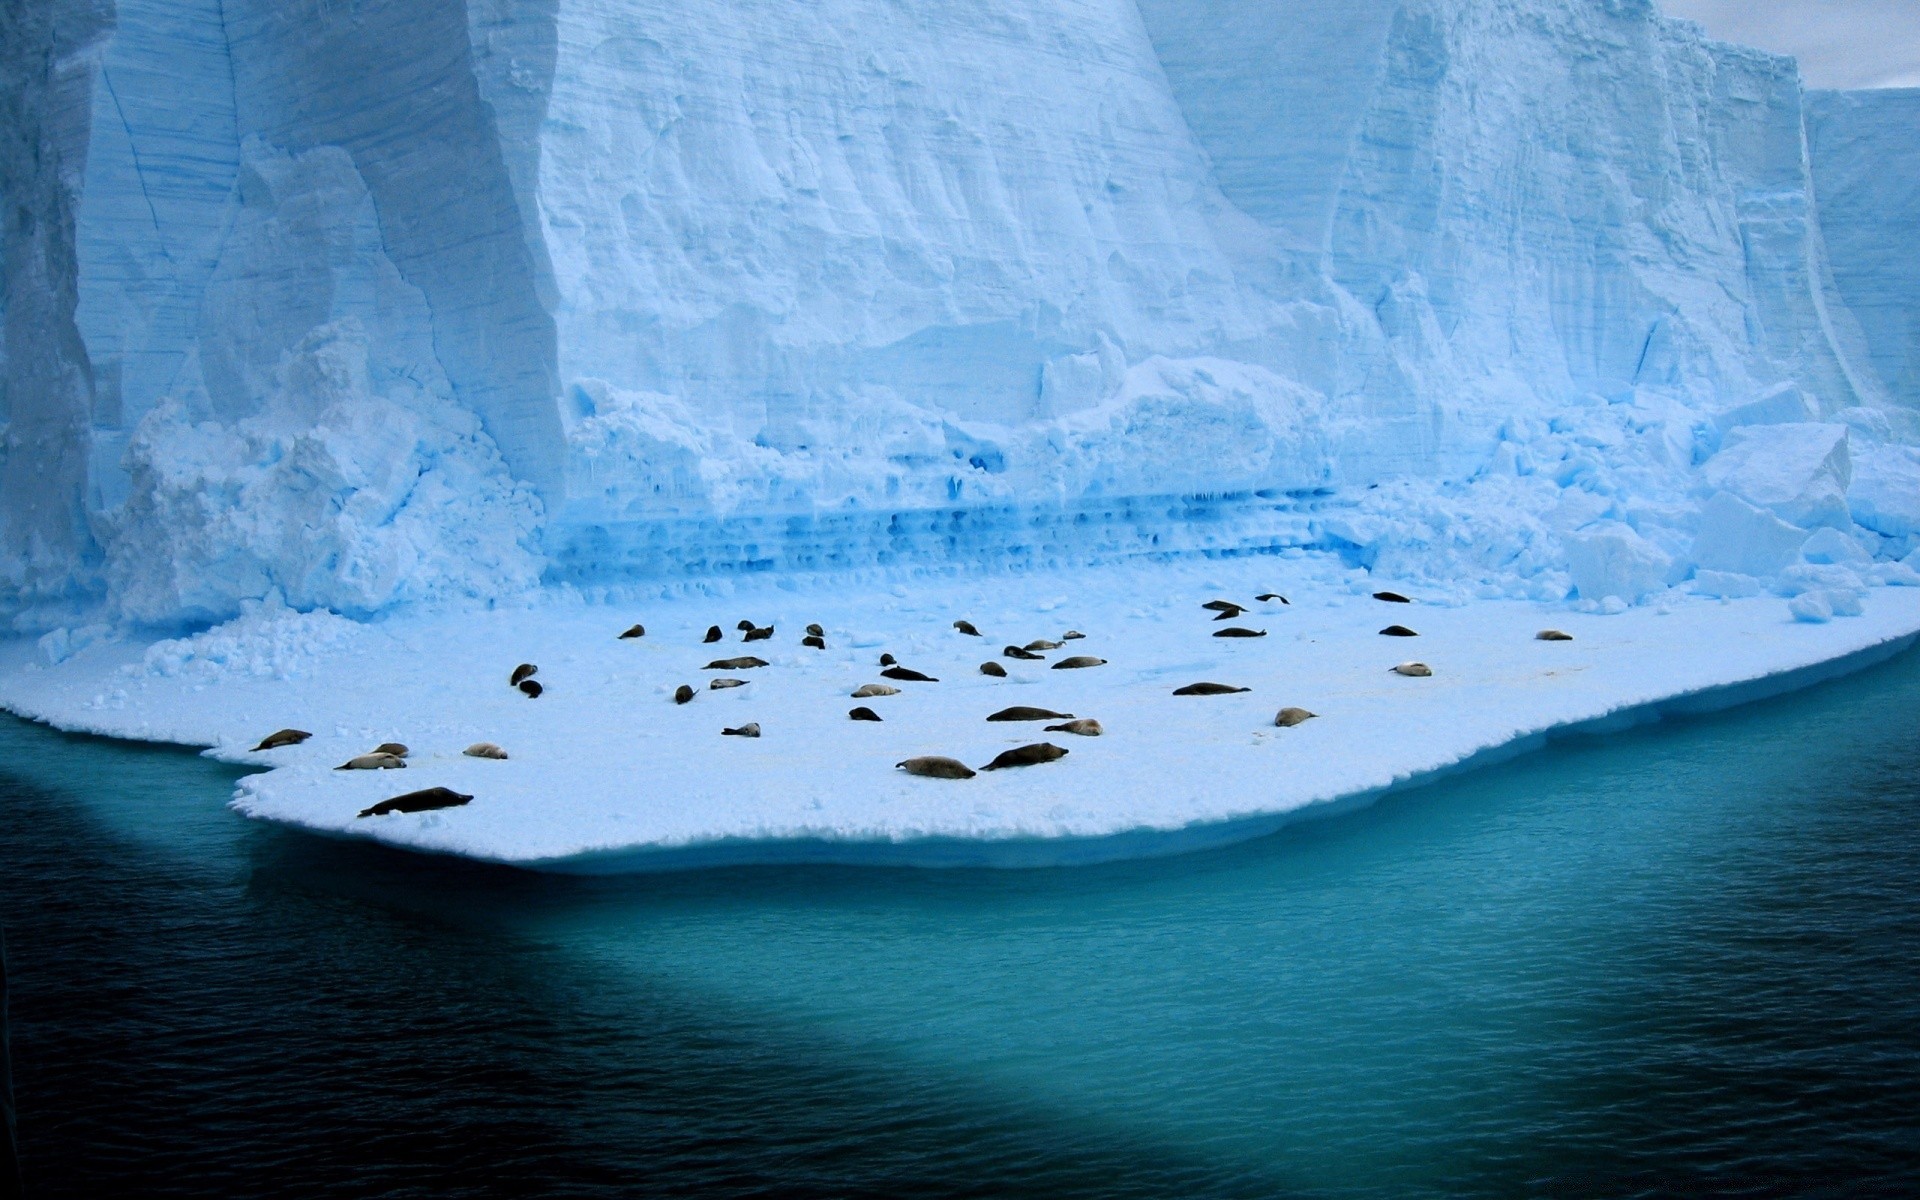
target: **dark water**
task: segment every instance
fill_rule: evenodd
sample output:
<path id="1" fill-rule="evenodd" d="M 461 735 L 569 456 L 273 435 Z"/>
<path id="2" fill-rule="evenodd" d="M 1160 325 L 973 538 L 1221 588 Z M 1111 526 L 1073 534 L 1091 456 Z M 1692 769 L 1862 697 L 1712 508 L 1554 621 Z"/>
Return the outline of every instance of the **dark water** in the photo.
<path id="1" fill-rule="evenodd" d="M 1226 851 L 1154 863 L 1015 873 L 782 868 L 597 881 L 547 878 L 323 842 L 247 823 L 224 810 L 233 773 L 190 754 L 73 738 L 0 718 L 0 909 L 9 941 L 22 1162 L 29 1196 L 903 1195 L 1172 1196 L 1853 1195 L 1920 1191 L 1920 655 L 1751 710 L 1573 744 Z"/>

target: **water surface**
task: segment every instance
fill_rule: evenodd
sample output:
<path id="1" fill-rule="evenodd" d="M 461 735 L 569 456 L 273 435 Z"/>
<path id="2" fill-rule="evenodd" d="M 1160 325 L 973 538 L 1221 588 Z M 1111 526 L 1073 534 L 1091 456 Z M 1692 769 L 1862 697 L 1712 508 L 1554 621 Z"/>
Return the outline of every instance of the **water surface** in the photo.
<path id="1" fill-rule="evenodd" d="M 241 820 L 225 809 L 235 772 L 186 752 L 116 744 L 0 719 L 0 911 L 10 942 L 23 1163 L 30 1195 L 745 1195 L 1350 1196 L 1698 1193 L 1770 1195 L 1920 1190 L 1920 654 L 1747 710 L 1573 743 L 1223 851 L 1128 865 L 1010 872 L 767 867 L 605 880 L 546 877 L 310 838 Z"/>

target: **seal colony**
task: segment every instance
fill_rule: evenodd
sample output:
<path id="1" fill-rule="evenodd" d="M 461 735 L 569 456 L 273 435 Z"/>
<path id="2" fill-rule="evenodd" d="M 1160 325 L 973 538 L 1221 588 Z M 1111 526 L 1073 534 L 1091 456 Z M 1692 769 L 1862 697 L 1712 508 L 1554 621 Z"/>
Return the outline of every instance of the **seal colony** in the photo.
<path id="1" fill-rule="evenodd" d="M 976 774 L 1057 763 L 1071 752 L 1051 743 L 1030 743 L 1004 750 L 976 771 L 947 755 L 917 755 L 895 763 L 907 775 L 946 780 L 973 779 Z M 1045 731 L 1098 739 L 1108 732 L 1099 719 L 1035 705 L 1010 705 L 986 715 L 987 724 L 1057 722 L 1045 726 Z M 1047 656 L 1088 635 L 1070 629 L 1058 639 L 1040 637 L 1004 649 L 1003 656 L 1019 663 L 1046 663 L 1049 671 L 1082 670 L 1109 665 L 1109 659 L 1094 655 L 1073 655 L 1048 663 Z M 430 811 L 468 804 L 473 797 L 442 787 L 425 789 L 390 798 L 359 813 L 361 818 Z M 339 772 L 406 769 L 409 750 L 403 743 L 386 742 L 337 766 Z M 877 657 L 882 678 L 910 684 L 939 684 L 940 678 L 902 665 L 895 654 L 888 650 Z M 1252 687 L 1203 680 L 1173 689 L 1173 697 L 1228 696 L 1251 693 Z M 522 661 L 508 673 L 509 685 L 530 696 L 541 695 L 537 664 Z M 774 662 L 753 655 L 709 660 L 706 671 L 741 671 L 775 667 Z M 303 744 L 312 735 L 289 727 L 265 736 L 254 749 L 258 752 Z M 1216 622 L 1238 618 L 1252 610 L 1247 604 L 1215 598 L 1200 605 Z M 744 642 L 774 642 L 778 625 L 742 619 L 734 626 Z M 1285 729 L 1296 727 L 1320 715 L 1301 706 L 1282 707 L 1271 725 Z M 901 687 L 869 681 L 850 692 L 854 699 L 881 699 L 903 695 Z M 478 742 L 462 751 L 463 756 L 506 762 L 510 756 L 494 742 Z M 825 651 L 828 646 L 825 626 L 811 621 L 799 641 L 803 648 Z M 1268 631 L 1231 626 L 1210 631 L 1213 638 L 1255 639 L 1268 637 Z M 758 720 L 723 728 L 721 736 L 757 740 L 764 735 Z M 751 680 L 721 676 L 707 681 L 710 694 L 748 689 Z M 846 715 L 854 723 L 885 724 L 883 717 L 871 707 L 857 706 Z M 1400 675 L 1430 677 L 1433 671 L 1423 663 L 1407 662 L 1389 668 Z M 1010 681 L 1010 671 L 991 659 L 978 667 L 982 677 Z M 680 684 L 672 690 L 673 704 L 689 705 L 698 695 L 690 685 Z M 646 625 L 636 621 L 615 637 L 620 641 L 634 641 L 646 636 Z M 950 628 L 961 637 L 982 637 L 971 620 L 955 619 Z M 1570 635 L 1552 628 L 1534 634 L 1537 641 L 1571 641 Z M 1395 637 L 1419 636 L 1406 626 L 1392 624 L 1378 633 Z M 709 625 L 699 644 L 708 646 L 723 638 L 719 625 Z M 1285 597 L 1268 591 L 1255 598 L 1257 604 L 1291 604 Z M 1394 603 L 1412 603 L 1396 593 L 1382 592 L 1373 598 Z"/>
<path id="2" fill-rule="evenodd" d="M 1051 855 L 1050 838 L 1196 829 L 1382 788 L 1534 732 L 1631 708 L 1803 668 L 1920 630 L 1920 589 L 1873 588 L 1862 614 L 1817 626 L 1793 622 L 1778 596 L 1723 603 L 1679 594 L 1614 616 L 1563 604 L 1475 600 L 1428 583 L 1399 587 L 1409 605 L 1370 598 L 1393 583 L 1324 559 L 1253 558 L 916 576 L 851 590 L 844 580 L 744 579 L 719 590 L 614 604 L 572 598 L 494 612 L 426 613 L 363 625 L 285 610 L 165 644 L 107 640 L 59 664 L 21 670 L 34 645 L 0 646 L 0 702 L 86 732 L 211 745 L 217 758 L 262 769 L 235 781 L 237 809 L 250 816 L 400 845 L 573 871 L 573 855 L 639 856 L 720 838 L 737 861 L 757 861 L 769 841 L 820 839 L 827 857 L 916 862 L 915 838 L 958 839 L 967 862 Z M 382 801 L 437 786 L 475 798 L 464 807 L 357 817 Z M 1073 752 L 1055 761 L 980 772 L 1003 752 L 1045 742 Z M 951 758 L 976 774 L 971 780 L 918 777 L 894 764 L 925 757 Z M 405 744 L 404 767 L 336 769 L 356 758 Z M 1074 715 L 1029 723 L 984 720 L 1010 706 Z M 522 662 L 546 688 L 535 702 L 508 684 Z M 717 659 L 756 652 L 766 667 L 702 671 Z M 942 682 L 887 680 L 880 656 Z M 1268 631 L 1263 639 L 1213 639 L 1228 625 Z M 1420 636 L 1396 642 L 1379 631 L 1398 619 Z M 1053 669 L 1079 656 L 1108 660 L 1096 669 Z M 1056 642 L 1027 661 L 997 651 Z M 774 636 L 744 645 L 741 618 Z M 463 753 L 485 742 L 511 753 L 497 759 Z M 827 651 L 802 644 L 808 625 L 821 628 Z M 1430 675 L 1398 675 L 1402 660 L 1418 661 Z M 713 678 L 748 680 L 747 686 L 711 690 Z M 1244 611 L 1220 622 L 1216 598 Z M 287 665 L 262 675 L 269 650 Z M 895 692 L 849 698 L 873 683 Z M 754 724 L 758 740 L 723 734 Z M 725 646 L 700 640 L 717 623 Z M 857 706 L 884 720 L 852 719 Z"/>

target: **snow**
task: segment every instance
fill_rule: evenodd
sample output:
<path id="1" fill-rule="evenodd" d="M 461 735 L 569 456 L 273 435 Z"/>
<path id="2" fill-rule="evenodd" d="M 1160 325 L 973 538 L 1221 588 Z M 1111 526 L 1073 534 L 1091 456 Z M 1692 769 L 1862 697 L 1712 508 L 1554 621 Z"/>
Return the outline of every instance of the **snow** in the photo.
<path id="1" fill-rule="evenodd" d="M 1575 728 L 1610 728 L 1668 711 L 1700 711 L 1805 683 L 1897 651 L 1920 634 L 1920 589 L 1873 589 L 1865 603 L 1824 590 L 1721 602 L 1678 591 L 1612 616 L 1520 601 L 1435 602 L 1415 590 L 1415 605 L 1382 604 L 1369 594 L 1392 583 L 1320 554 L 1059 571 L 889 574 L 861 581 L 793 576 L 605 605 L 548 595 L 530 606 L 362 623 L 265 604 L 208 633 L 158 643 L 96 638 L 54 664 L 25 665 L 21 646 L 6 650 L 0 703 L 77 731 L 208 745 L 219 759 L 271 769 L 241 778 L 234 807 L 249 816 L 323 833 L 555 870 L 625 870 L 721 861 L 1063 862 L 1169 851 L 1257 834 L 1304 810 L 1323 811 Z M 948 754 L 977 767 L 1004 749 L 1045 739 L 1070 750 L 1065 761 L 956 781 L 910 778 L 893 766 L 910 755 Z M 354 814 L 390 795 L 439 785 L 476 797 L 462 809 L 363 819 Z M 1098 718 L 1107 733 L 1094 739 L 983 718 L 1016 703 Z M 1095 654 L 1108 665 L 1074 671 L 1001 658 L 1002 646 L 1060 637 L 1072 627 L 1087 635 L 1048 655 Z M 897 683 L 901 694 L 856 701 L 851 692 L 876 681 L 883 649 L 939 683 Z M 405 771 L 338 771 L 333 768 L 387 740 L 412 748 Z M 1219 639 L 1203 602 L 1221 597 L 1251 606 L 1231 623 L 1268 632 L 1264 639 Z M 283 725 L 314 733 L 305 745 L 255 754 L 251 746 Z M 1174 688 L 1205 679 L 1253 689 L 1237 696 L 1174 698 Z M 532 701 L 507 685 L 519 662 L 535 663 L 546 692 Z M 764 669 L 718 672 L 705 664 L 748 652 L 770 661 Z M 738 619 L 776 626 L 773 640 L 741 645 Z M 1319 716 L 1292 729 L 1274 727 L 1276 712 L 1295 705 Z M 465 747 L 487 740 L 507 749 L 506 762 L 464 757 Z M 1431 679 L 1408 679 L 1388 670 L 1408 658 L 1430 664 Z M 827 628 L 828 651 L 799 645 L 809 621 Z M 765 731 L 758 741 L 720 736 L 752 720 Z M 849 721 L 856 703 L 876 708 L 882 724 Z M 749 679 L 736 690 L 706 690 L 721 673 Z M 1380 637 L 1389 622 L 1414 627 L 1419 638 Z M 1009 668 L 1004 681 L 977 672 L 990 658 Z M 701 689 L 685 707 L 671 698 L 682 682 Z M 722 644 L 701 644 L 710 623 L 730 631 Z M 1572 643 L 1535 640 L 1548 627 L 1572 633 Z M 952 624 L 965 617 L 987 636 L 965 637 Z M 617 639 L 635 621 L 647 626 L 643 639 Z M 1292 604 L 1252 599 L 1274 589 Z"/>

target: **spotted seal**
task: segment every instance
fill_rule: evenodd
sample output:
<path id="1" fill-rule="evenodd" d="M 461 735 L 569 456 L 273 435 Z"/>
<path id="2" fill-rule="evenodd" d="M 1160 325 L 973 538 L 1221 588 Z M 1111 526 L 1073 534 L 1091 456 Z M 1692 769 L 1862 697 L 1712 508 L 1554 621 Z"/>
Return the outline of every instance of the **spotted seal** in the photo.
<path id="1" fill-rule="evenodd" d="M 915 776 L 940 779 L 961 780 L 974 778 L 977 773 L 957 760 L 942 756 L 922 756 L 907 759 L 896 764 L 896 768 Z"/>
<path id="2" fill-rule="evenodd" d="M 404 769 L 408 765 L 403 759 L 395 755 L 376 752 L 357 756 L 336 768 L 336 770 L 363 770 Z"/>
<path id="3" fill-rule="evenodd" d="M 1086 718 L 1069 721 L 1061 724 L 1046 726 L 1044 731 L 1069 733 L 1081 736 L 1102 736 L 1105 730 L 1097 719 Z"/>

